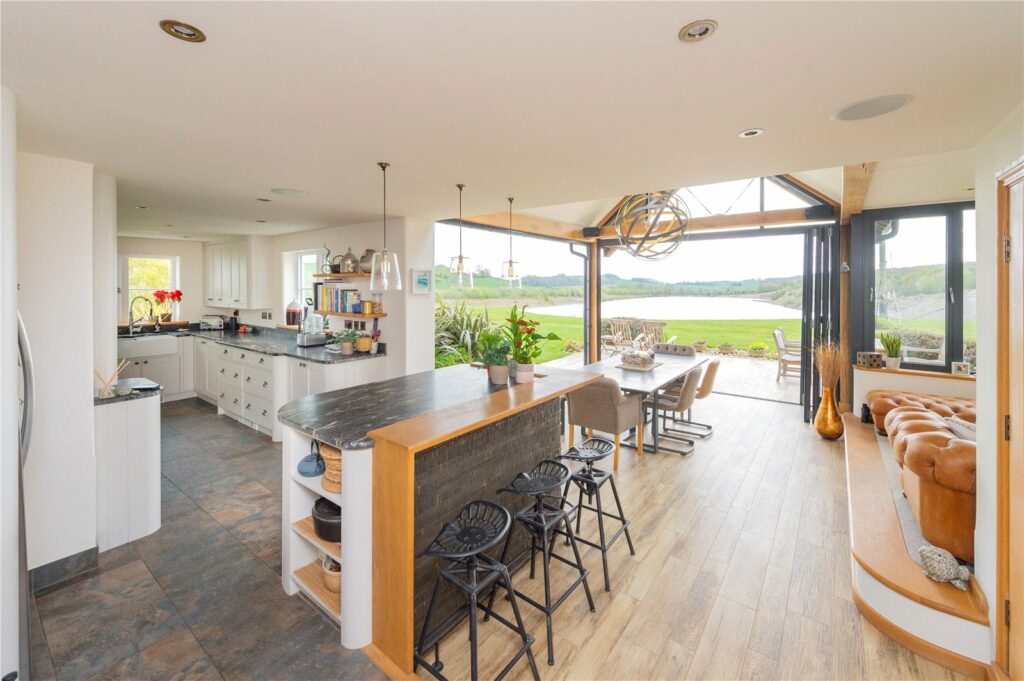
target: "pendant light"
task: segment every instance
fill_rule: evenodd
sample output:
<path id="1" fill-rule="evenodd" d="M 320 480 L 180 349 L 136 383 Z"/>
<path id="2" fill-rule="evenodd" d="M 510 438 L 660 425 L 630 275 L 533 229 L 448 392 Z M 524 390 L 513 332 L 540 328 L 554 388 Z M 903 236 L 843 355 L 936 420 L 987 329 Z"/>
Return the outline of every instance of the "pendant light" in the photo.
<path id="1" fill-rule="evenodd" d="M 509 207 L 509 225 L 508 229 L 509 239 L 509 257 L 507 261 L 503 261 L 501 267 L 501 286 L 507 288 L 513 288 L 518 289 L 522 288 L 522 278 L 516 273 L 515 266 L 517 263 L 513 260 L 512 245 L 512 208 L 514 197 L 508 197 Z"/>
<path id="2" fill-rule="evenodd" d="M 459 255 L 451 258 L 449 273 L 449 282 L 454 284 L 456 288 L 462 289 L 467 288 L 472 289 L 474 286 L 472 271 L 468 268 L 467 262 L 469 258 L 463 256 L 462 247 L 463 220 L 462 205 L 462 193 L 465 185 L 461 183 L 456 185 L 459 190 Z"/>
<path id="3" fill-rule="evenodd" d="M 402 290 L 401 273 L 399 267 L 397 254 L 387 250 L 387 215 L 386 192 L 386 171 L 390 164 L 386 162 L 379 162 L 378 165 L 382 171 L 383 185 L 383 211 L 382 215 L 383 229 L 383 249 L 379 252 L 373 254 L 371 262 L 370 293 L 384 293 Z"/>

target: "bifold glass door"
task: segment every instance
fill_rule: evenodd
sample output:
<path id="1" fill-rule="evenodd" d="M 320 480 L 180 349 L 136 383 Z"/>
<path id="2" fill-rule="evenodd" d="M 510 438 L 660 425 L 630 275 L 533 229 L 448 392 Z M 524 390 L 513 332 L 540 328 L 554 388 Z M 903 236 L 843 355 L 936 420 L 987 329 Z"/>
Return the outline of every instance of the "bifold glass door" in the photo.
<path id="1" fill-rule="evenodd" d="M 899 338 L 901 366 L 905 368 L 950 372 L 952 363 L 974 358 L 974 204 L 957 203 L 873 210 L 854 216 L 851 232 L 852 267 L 851 274 L 851 361 L 855 361 L 856 351 L 884 351 L 881 338 L 884 333 Z"/>

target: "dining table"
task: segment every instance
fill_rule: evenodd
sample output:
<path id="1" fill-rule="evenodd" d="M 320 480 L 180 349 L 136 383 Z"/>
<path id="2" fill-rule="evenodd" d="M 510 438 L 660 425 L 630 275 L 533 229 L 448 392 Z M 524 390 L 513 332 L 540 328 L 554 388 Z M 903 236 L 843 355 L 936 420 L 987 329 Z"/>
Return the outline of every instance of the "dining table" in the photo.
<path id="1" fill-rule="evenodd" d="M 684 455 L 689 454 L 693 448 L 686 450 L 661 445 L 658 425 L 659 393 L 691 371 L 699 371 L 708 360 L 706 356 L 685 356 L 661 353 L 655 353 L 653 366 L 648 369 L 637 369 L 624 367 L 621 356 L 611 357 L 585 365 L 583 371 L 599 373 L 616 381 L 624 392 L 650 396 L 653 405 L 651 432 L 651 440 L 643 445 L 645 452 L 667 451 Z M 636 448 L 636 439 L 634 431 L 623 443 Z"/>

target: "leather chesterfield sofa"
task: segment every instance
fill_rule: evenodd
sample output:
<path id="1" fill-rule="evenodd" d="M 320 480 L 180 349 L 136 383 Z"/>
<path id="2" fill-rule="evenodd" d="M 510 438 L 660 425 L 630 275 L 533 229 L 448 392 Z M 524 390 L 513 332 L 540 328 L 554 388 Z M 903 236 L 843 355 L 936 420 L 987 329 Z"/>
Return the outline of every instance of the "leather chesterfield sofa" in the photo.
<path id="1" fill-rule="evenodd" d="M 933 545 L 946 549 L 959 559 L 974 563 L 974 532 L 976 513 L 976 442 L 959 438 L 946 424 L 944 417 L 956 415 L 968 422 L 975 422 L 975 403 L 969 400 L 889 391 L 876 391 L 868 394 L 868 403 L 876 428 L 887 434 L 900 467 L 901 485 L 925 539 Z"/>

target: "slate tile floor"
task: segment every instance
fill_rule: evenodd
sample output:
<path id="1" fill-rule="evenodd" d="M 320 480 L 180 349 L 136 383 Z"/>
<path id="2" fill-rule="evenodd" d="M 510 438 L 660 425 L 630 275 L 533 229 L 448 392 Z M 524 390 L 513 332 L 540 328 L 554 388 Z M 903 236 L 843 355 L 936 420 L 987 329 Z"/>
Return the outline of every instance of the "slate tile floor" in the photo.
<path id="1" fill-rule="evenodd" d="M 74 681 L 92 679 L 272 680 L 385 679 L 362 652 L 342 649 L 338 630 L 308 602 L 285 594 L 280 585 L 281 484 L 280 445 L 226 417 L 217 417 L 215 408 L 195 398 L 162 405 L 162 528 L 151 536 L 101 554 L 98 569 L 38 594 L 32 619 L 34 678 Z"/>

